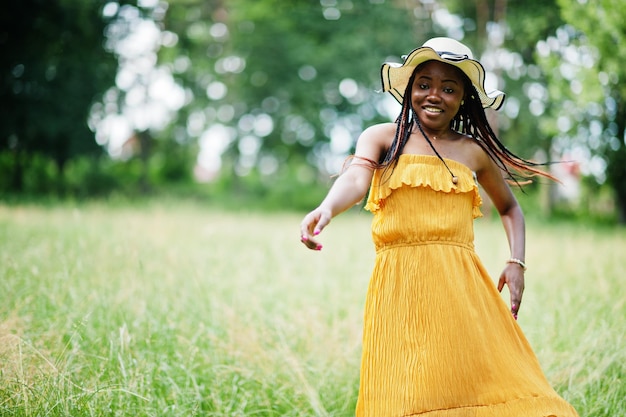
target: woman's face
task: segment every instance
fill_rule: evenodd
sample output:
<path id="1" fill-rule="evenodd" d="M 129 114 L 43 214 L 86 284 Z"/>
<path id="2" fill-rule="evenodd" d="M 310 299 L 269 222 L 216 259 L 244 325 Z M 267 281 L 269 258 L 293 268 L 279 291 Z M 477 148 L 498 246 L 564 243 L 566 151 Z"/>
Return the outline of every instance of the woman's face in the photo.
<path id="1" fill-rule="evenodd" d="M 450 65 L 436 61 L 425 62 L 417 71 L 412 88 L 412 104 L 417 116 L 424 127 L 435 130 L 448 129 L 452 120 L 458 112 L 464 96 L 464 80 L 458 69 Z"/>

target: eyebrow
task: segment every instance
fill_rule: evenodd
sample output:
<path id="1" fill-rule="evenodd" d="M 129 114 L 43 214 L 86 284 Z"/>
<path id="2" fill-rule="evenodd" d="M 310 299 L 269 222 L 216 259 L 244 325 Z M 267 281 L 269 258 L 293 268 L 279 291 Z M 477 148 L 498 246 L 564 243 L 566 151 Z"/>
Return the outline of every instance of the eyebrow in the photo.
<path id="1" fill-rule="evenodd" d="M 442 82 L 450 82 L 460 85 L 460 83 L 454 79 L 443 79 Z M 422 79 L 422 78 L 433 81 L 432 80 L 432 77 L 431 77 L 427 75 L 421 75 L 416 79 Z"/>

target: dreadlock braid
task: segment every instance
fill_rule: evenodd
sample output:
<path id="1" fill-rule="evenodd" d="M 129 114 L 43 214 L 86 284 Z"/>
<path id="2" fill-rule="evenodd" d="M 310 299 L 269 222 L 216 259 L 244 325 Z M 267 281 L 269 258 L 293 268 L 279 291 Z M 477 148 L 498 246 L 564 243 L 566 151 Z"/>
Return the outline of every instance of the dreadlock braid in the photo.
<path id="1" fill-rule="evenodd" d="M 506 172 L 509 180 L 520 186 L 519 180 L 528 180 L 537 175 L 556 180 L 553 176 L 537 167 L 546 165 L 528 160 L 518 156 L 512 152 L 500 141 L 488 122 L 485 111 L 475 88 L 464 75 L 465 81 L 466 95 L 464 103 L 451 123 L 453 129 L 470 136 L 481 146 L 499 168 Z"/>
<path id="2" fill-rule="evenodd" d="M 380 163 L 382 167 L 386 167 L 396 164 L 410 136 L 413 125 L 413 115 L 410 94 L 416 74 L 415 70 L 407 83 L 407 86 L 404 96 L 409 98 L 403 100 L 400 114 L 399 115 L 396 120 L 397 127 L 394 139 L 383 159 Z"/>
<path id="3" fill-rule="evenodd" d="M 537 175 L 559 181 L 548 173 L 538 168 L 547 164 L 537 163 L 520 157 L 513 153 L 500 141 L 488 122 L 485 111 L 475 88 L 469 79 L 461 70 L 457 68 L 465 84 L 465 99 L 457 114 L 451 122 L 451 129 L 472 137 L 483 149 L 500 169 L 507 173 L 509 180 L 521 187 L 521 181 L 529 180 Z M 374 168 L 394 168 L 404 148 L 417 121 L 412 108 L 411 95 L 413 84 L 417 73 L 428 60 L 415 68 L 407 84 L 400 113 L 396 121 L 397 127 L 393 142 L 382 159 Z M 446 162 L 437 154 L 444 163 Z"/>

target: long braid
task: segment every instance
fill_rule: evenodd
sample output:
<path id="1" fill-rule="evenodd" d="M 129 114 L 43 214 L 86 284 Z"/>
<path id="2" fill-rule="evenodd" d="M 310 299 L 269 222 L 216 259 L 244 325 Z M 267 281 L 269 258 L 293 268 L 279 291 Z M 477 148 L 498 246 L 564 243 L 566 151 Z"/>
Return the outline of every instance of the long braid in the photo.
<path id="1" fill-rule="evenodd" d="M 410 97 L 410 92 L 416 75 L 415 71 L 410 78 L 405 93 L 405 98 L 408 93 L 409 99 L 403 100 L 400 114 L 399 115 L 396 120 L 397 127 L 394 139 L 386 153 L 380 162 L 381 167 L 391 166 L 396 164 L 402 151 L 408 140 L 412 131 L 413 126 L 412 107 Z"/>
<path id="2" fill-rule="evenodd" d="M 469 79 L 461 70 L 457 68 L 465 83 L 465 100 L 455 117 L 451 122 L 451 128 L 473 138 L 483 149 L 500 169 L 507 173 L 508 179 L 520 187 L 525 182 L 536 176 L 541 176 L 557 181 L 555 177 L 537 167 L 546 165 L 522 158 L 513 153 L 500 141 L 488 122 L 485 111 L 475 88 Z M 407 84 L 400 113 L 396 120 L 397 128 L 394 138 L 389 148 L 382 159 L 378 161 L 366 161 L 369 166 L 376 169 L 388 169 L 392 172 L 399 159 L 416 123 L 418 127 L 422 130 L 412 108 L 411 97 L 412 88 L 416 74 L 428 61 L 416 66 Z M 428 137 L 424 134 L 425 138 L 445 165 L 445 160 L 437 153 Z"/>
<path id="3" fill-rule="evenodd" d="M 529 180 L 533 177 L 540 176 L 556 180 L 553 176 L 542 170 L 536 167 L 545 166 L 545 164 L 537 163 L 520 157 L 512 152 L 500 141 L 488 122 L 486 115 L 481 102 L 475 89 L 469 80 L 466 80 L 466 94 L 465 103 L 461 108 L 451 124 L 452 128 L 474 138 L 496 164 L 509 175 L 509 180 L 520 186 L 520 180 Z"/>

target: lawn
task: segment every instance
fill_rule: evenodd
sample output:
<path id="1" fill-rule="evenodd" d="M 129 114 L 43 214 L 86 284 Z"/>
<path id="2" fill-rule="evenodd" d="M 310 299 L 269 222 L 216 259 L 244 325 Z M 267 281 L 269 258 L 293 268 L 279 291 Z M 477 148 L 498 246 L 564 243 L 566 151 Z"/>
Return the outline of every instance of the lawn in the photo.
<path id="1" fill-rule="evenodd" d="M 299 242 L 299 214 L 220 211 L 189 202 L 114 204 L 0 205 L 0 416 L 353 416 L 358 386 L 362 308 L 374 254 L 369 235 L 370 214 L 356 210 L 335 219 L 322 236 L 324 248 L 321 252 L 308 251 Z M 626 348 L 624 341 L 626 330 L 626 229 L 593 228 L 578 224 L 546 224 L 529 221 L 526 291 L 519 318 L 548 378 L 560 394 L 573 404 L 582 416 L 626 416 Z M 497 219 L 480 219 L 477 223 L 477 249 L 492 275 L 497 276 L 508 254 L 504 235 Z"/>

